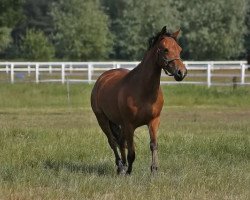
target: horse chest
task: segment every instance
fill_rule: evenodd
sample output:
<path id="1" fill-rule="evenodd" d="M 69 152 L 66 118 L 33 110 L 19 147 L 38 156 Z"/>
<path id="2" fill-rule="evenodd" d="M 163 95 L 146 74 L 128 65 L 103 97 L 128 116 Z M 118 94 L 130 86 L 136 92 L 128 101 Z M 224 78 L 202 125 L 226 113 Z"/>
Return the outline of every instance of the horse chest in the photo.
<path id="1" fill-rule="evenodd" d="M 159 100 L 157 97 L 156 101 L 144 101 L 136 99 L 132 97 L 128 97 L 126 103 L 126 107 L 127 107 L 126 111 L 127 118 L 131 121 L 139 125 L 143 125 L 146 124 L 154 118 L 159 116 L 162 109 L 163 102 L 160 97 Z"/>

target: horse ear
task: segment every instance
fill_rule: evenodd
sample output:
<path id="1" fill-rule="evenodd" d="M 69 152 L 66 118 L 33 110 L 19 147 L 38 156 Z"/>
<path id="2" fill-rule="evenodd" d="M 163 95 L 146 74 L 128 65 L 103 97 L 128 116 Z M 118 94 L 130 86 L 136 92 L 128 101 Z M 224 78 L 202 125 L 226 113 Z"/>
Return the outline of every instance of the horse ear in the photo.
<path id="1" fill-rule="evenodd" d="M 177 39 L 177 38 L 181 30 L 180 29 L 170 35 L 173 37 L 176 41 Z"/>
<path id="2" fill-rule="evenodd" d="M 161 33 L 162 35 L 166 33 L 167 31 L 167 30 L 166 26 L 164 26 L 161 31 Z"/>

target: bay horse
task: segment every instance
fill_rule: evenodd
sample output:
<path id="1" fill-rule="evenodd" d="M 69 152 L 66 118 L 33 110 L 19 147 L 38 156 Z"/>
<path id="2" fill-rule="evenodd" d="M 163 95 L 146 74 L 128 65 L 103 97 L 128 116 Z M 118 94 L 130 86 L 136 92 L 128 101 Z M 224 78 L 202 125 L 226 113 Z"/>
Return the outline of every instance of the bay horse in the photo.
<path id="1" fill-rule="evenodd" d="M 118 174 L 130 174 L 132 170 L 132 166 L 135 159 L 134 132 L 136 128 L 144 125 L 148 126 L 150 137 L 150 147 L 152 154 L 151 173 L 157 172 L 158 167 L 157 144 L 157 132 L 160 121 L 160 114 L 164 103 L 163 94 L 160 85 L 161 70 L 164 70 L 167 75 L 174 77 L 176 81 L 182 81 L 187 74 L 187 70 L 180 57 L 181 48 L 177 43 L 177 37 L 180 30 L 173 33 L 168 31 L 165 25 L 161 31 L 149 40 L 149 47 L 139 65 L 130 71 L 126 69 L 114 69 L 106 71 L 99 77 L 94 86 L 91 95 L 91 103 L 92 109 L 102 130 L 106 135 L 110 146 L 114 152 L 116 165 Z M 127 159 L 126 156 L 126 147 L 127 149 Z M 120 152 L 119 156 L 118 148 Z"/>

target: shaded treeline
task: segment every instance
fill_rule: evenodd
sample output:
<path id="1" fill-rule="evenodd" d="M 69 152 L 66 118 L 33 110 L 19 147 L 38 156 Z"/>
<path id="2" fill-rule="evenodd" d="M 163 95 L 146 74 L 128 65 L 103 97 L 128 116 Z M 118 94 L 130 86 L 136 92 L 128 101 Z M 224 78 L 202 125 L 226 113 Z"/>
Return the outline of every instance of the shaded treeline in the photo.
<path id="1" fill-rule="evenodd" d="M 148 38 L 156 33 L 165 25 L 174 30 L 181 28 L 182 32 L 179 40 L 183 48 L 182 57 L 187 60 L 212 60 L 245 59 L 250 52 L 250 0 L 212 0 L 208 1 L 202 0 L 143 0 L 141 1 L 131 0 L 18 0 L 0 0 L 0 60 L 7 60 L 84 60 L 140 60 L 147 48 Z"/>

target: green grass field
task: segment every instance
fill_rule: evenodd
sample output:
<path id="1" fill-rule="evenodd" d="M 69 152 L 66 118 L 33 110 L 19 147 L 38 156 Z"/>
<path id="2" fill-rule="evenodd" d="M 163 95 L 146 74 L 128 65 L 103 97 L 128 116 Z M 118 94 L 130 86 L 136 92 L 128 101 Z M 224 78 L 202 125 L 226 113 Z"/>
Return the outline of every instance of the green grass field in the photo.
<path id="1" fill-rule="evenodd" d="M 235 90 L 228 87 L 215 87 L 209 88 L 198 86 L 164 86 L 165 104 L 162 113 L 161 124 L 159 132 L 159 173 L 155 176 L 150 176 L 150 169 L 151 154 L 149 148 L 149 137 L 146 127 L 142 127 L 136 130 L 136 158 L 132 175 L 121 177 L 116 175 L 116 169 L 112 152 L 108 145 L 106 138 L 99 128 L 90 107 L 89 99 L 92 86 L 84 84 L 71 84 L 69 90 L 69 99 L 66 85 L 54 84 L 0 84 L 0 199 L 22 200 L 31 199 L 105 199 L 109 200 L 150 199 L 186 199 L 191 200 L 195 199 L 220 200 L 250 199 L 250 87 L 239 87 Z"/>

